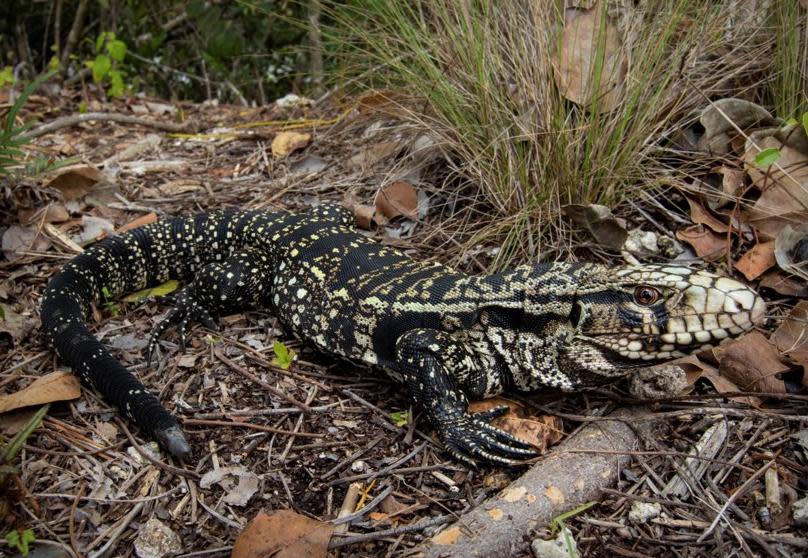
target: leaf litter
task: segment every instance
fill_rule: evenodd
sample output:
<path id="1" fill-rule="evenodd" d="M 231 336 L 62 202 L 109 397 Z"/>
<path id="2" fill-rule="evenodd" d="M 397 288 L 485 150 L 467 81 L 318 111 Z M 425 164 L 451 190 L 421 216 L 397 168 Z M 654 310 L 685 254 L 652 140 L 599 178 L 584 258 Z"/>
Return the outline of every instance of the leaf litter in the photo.
<path id="1" fill-rule="evenodd" d="M 374 556 L 392 549 L 391 536 L 411 551 L 423 537 L 452 537 L 452 529 L 417 528 L 420 520 L 464 513 L 491 491 L 501 489 L 517 472 L 482 469 L 473 474 L 448 458 L 420 429 L 429 427 L 421 419 L 393 420 L 389 413 L 410 407 L 399 386 L 347 364 L 320 357 L 289 338 L 277 338 L 277 322 L 263 311 L 226 317 L 221 333 L 204 337 L 195 329 L 183 356 L 172 333 L 160 343 L 165 355 L 151 370 L 144 367 L 139 348 L 161 311 L 157 303 L 119 305 L 117 318 L 106 306 L 97 308 L 90 326 L 103 333 L 169 407 L 179 414 L 192 441 L 200 465 L 178 463 L 181 472 L 206 481 L 190 491 L 184 479 L 141 458 L 126 436 L 110 432 L 116 413 L 90 393 L 71 405 L 55 402 L 43 426 L 30 440 L 27 487 L 32 494 L 46 494 L 56 485 L 64 496 L 41 496 L 41 516 L 58 535 L 70 539 L 69 510 L 84 478 L 103 487 L 96 502 L 79 499 L 75 517 L 87 518 L 77 539 L 81 551 L 91 552 L 110 539 L 103 517 L 126 517 L 143 501 L 138 521 L 122 527 L 126 537 L 116 546 L 122 553 L 139 534 L 160 530 L 141 527 L 157 518 L 182 540 L 183 550 L 239 547 L 241 527 L 264 510 L 287 508 L 275 525 L 249 535 L 275 552 L 320 552 L 360 534 L 370 537 L 347 546 L 353 556 Z M 781 485 L 792 487 L 806 465 L 790 437 L 796 423 L 787 415 L 798 408 L 788 392 L 795 379 L 805 382 L 805 322 L 804 283 L 794 279 L 793 268 L 771 265 L 772 221 L 747 219 L 767 188 L 787 189 L 776 169 L 791 157 L 784 149 L 769 169 L 750 164 L 732 129 L 722 129 L 726 158 L 702 179 L 715 191 L 701 199 L 687 189 L 673 220 L 665 210 L 642 206 L 656 219 L 658 238 L 670 238 L 695 225 L 713 241 L 710 257 L 759 279 L 761 286 L 790 298 L 771 310 L 780 326 L 770 340 L 760 333 L 686 361 L 689 391 L 656 404 L 665 417 L 655 423 L 664 433 L 645 438 L 647 456 L 638 455 L 620 479 L 616 495 L 569 522 L 580 541 L 602 537 L 625 549 L 644 532 L 626 520 L 623 531 L 601 530 L 591 519 L 624 518 L 629 510 L 620 498 L 665 497 L 648 489 L 648 470 L 664 479 L 676 473 L 675 463 L 715 420 L 728 421 L 732 433 L 710 467 L 714 487 L 704 488 L 717 502 L 739 487 L 763 464 L 762 451 L 773 450 L 784 459 L 777 464 Z M 464 231 L 445 218 L 452 203 L 435 186 L 438 180 L 422 168 L 418 183 L 405 180 L 400 194 L 379 188 L 391 182 L 386 169 L 410 150 L 420 134 L 406 135 L 388 123 L 377 127 L 381 112 L 369 105 L 339 125 L 333 135 L 317 134 L 319 123 L 303 130 L 314 138 L 283 156 L 267 159 L 262 136 L 239 135 L 211 142 L 210 161 L 171 164 L 159 173 L 139 173 L 143 165 L 117 165 L 118 196 L 101 196 L 93 184 L 66 190 L 81 195 L 63 204 L 61 194 L 44 199 L 31 195 L 21 211 L 3 216 L 11 225 L 27 231 L 26 242 L 6 251 L 15 261 L 0 270 L 0 301 L 22 316 L 34 316 L 44 281 L 71 251 L 38 232 L 43 220 L 70 236 L 81 234 L 85 215 L 110 224 L 92 238 L 150 222 L 157 216 L 232 206 L 302 208 L 322 199 L 338 200 L 352 187 L 358 204 L 370 209 L 368 235 L 382 235 L 390 221 L 419 223 L 412 233 L 394 241 L 422 256 L 451 261 L 444 239 Z M 544 394 L 514 407 L 499 423 L 539 447 L 551 445 L 578 423 L 568 418 L 585 414 L 594 421 L 621 396 L 620 387 L 584 393 Z M 9 355 L 0 365 L 0 383 L 9 395 L 18 395 L 35 378 L 52 372 L 52 360 L 37 329 L 8 343 Z M 64 132 L 64 139 L 96 163 L 142 141 L 142 133 L 116 124 L 103 133 Z M 365 503 L 382 494 L 383 486 L 368 480 L 373 475 L 395 487 L 374 510 L 353 521 L 347 534 L 332 535 L 330 526 L 351 483 L 360 483 Z M 662 508 L 670 512 L 648 520 L 662 541 L 688 535 L 714 519 L 711 510 L 687 508 L 691 523 L 671 522 L 681 501 L 666 500 Z M 627 224 L 617 208 L 605 208 L 604 217 L 575 222 L 601 246 L 623 249 Z M 790 530 L 765 531 L 754 497 L 737 499 L 759 536 L 773 544 L 790 545 Z M 307 413 L 257 387 L 247 375 L 235 374 L 211 355 L 221 350 L 238 366 L 313 410 Z M 244 121 L 240 110 L 219 107 L 209 115 L 204 107 L 192 107 L 188 117 L 226 126 Z M 183 161 L 196 138 L 159 142 L 162 161 Z M 302 117 L 299 106 L 280 116 L 267 107 L 255 109 L 255 120 L 273 121 Z M 108 474 L 89 476 L 85 458 L 58 455 L 78 451 L 90 452 Z M 799 266 L 799 237 L 782 249 L 792 266 Z M 492 246 L 483 246 L 465 265 L 475 270 L 474 258 L 493 258 Z M 151 140 L 132 150 L 134 161 L 156 147 Z M 295 166 L 313 157 L 315 161 L 312 172 L 294 172 Z M 295 355 L 280 362 L 275 339 Z M 628 217 L 634 227 L 652 228 L 646 220 Z M 249 429 L 251 423 L 296 435 Z M 425 214 L 419 201 L 426 190 L 431 202 Z M 374 534 L 398 528 L 412 530 L 374 538 Z M 391 206 L 389 217 L 376 204 L 380 197 Z M 766 119 L 753 119 L 742 127 L 749 132 Z M 714 393 L 748 392 L 716 401 Z M 139 432 L 131 432 L 143 449 L 149 446 Z M 786 209 L 803 220 L 806 213 L 791 206 Z M 780 393 L 774 403 L 757 393 Z M 53 258 L 30 255 L 46 249 Z M 157 460 L 168 459 L 155 448 Z"/>

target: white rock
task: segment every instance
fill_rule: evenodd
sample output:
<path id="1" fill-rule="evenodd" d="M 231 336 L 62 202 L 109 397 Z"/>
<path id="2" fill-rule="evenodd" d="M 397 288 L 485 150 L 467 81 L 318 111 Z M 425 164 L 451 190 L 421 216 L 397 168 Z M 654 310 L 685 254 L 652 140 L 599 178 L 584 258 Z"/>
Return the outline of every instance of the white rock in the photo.
<path id="1" fill-rule="evenodd" d="M 659 516 L 661 512 L 661 504 L 645 502 L 635 501 L 632 506 L 628 516 L 630 521 L 634 523 L 645 523 L 650 519 Z"/>
<path id="2" fill-rule="evenodd" d="M 793 508 L 793 516 L 794 522 L 797 526 L 804 527 L 808 527 L 808 497 L 804 497 L 794 503 Z"/>
<path id="3" fill-rule="evenodd" d="M 167 555 L 177 553 L 183 550 L 179 536 L 161 521 L 155 518 L 151 518 L 139 528 L 134 544 L 136 555 L 140 558 L 160 558 Z"/>
<path id="4" fill-rule="evenodd" d="M 568 558 L 578 556 L 577 545 L 574 540 L 571 533 L 567 527 L 562 527 L 562 530 L 556 538 L 552 540 L 534 539 L 531 546 L 535 558 Z M 571 548 L 567 549 L 567 538 L 571 543 Z"/>

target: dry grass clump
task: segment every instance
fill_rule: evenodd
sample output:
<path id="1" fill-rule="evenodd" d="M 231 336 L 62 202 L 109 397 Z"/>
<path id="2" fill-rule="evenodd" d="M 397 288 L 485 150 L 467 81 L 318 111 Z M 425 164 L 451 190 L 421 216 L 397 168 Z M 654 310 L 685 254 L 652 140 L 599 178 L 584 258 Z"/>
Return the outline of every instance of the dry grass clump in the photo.
<path id="1" fill-rule="evenodd" d="M 328 17 L 336 23 L 329 36 L 332 48 L 341 51 L 340 68 L 356 75 L 364 71 L 372 84 L 412 95 L 421 102 L 410 106 L 409 119 L 440 138 L 459 181 L 447 181 L 446 188 L 474 185 L 477 199 L 494 210 L 491 220 L 467 239 L 467 247 L 494 242 L 502 247 L 492 267 L 501 268 L 515 261 L 535 260 L 566 237 L 559 209 L 568 203 L 599 203 L 612 206 L 641 189 L 646 190 L 677 180 L 670 174 L 671 151 L 665 148 L 682 128 L 688 126 L 708 100 L 730 96 L 759 97 L 766 69 L 771 66 L 775 32 L 753 22 L 759 13 L 746 14 L 733 8 L 734 1 L 659 0 L 636 3 L 637 7 L 595 4 L 600 13 L 592 41 L 590 72 L 580 69 L 591 93 L 576 103 L 565 97 L 559 85 L 559 73 L 572 71 L 558 58 L 566 16 L 562 2 L 434 0 L 357 0 L 348 5 L 327 4 Z M 602 83 L 619 82 L 619 90 L 603 93 Z M 567 20 L 583 12 L 566 9 Z M 618 34 L 618 52 L 614 52 L 613 32 Z"/>

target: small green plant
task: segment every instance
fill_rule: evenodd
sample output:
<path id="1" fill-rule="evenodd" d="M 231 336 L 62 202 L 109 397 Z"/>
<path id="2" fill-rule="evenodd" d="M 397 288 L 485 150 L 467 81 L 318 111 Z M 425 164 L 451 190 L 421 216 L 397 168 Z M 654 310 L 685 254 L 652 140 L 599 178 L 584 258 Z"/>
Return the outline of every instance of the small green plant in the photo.
<path id="1" fill-rule="evenodd" d="M 29 528 L 22 531 L 22 532 L 15 530 L 10 531 L 5 537 L 9 547 L 16 549 L 22 556 L 26 556 L 30 553 L 29 544 L 35 541 L 36 539 L 35 535 L 32 529 Z"/>
<path id="2" fill-rule="evenodd" d="M 4 501 L 9 484 L 9 477 L 19 474 L 18 468 L 11 464 L 18 454 L 26 441 L 39 426 L 50 405 L 43 405 L 15 437 L 9 442 L 0 447 L 0 501 Z M 25 529 L 21 531 L 15 529 L 6 534 L 4 538 L 10 547 L 17 550 L 22 556 L 27 556 L 29 552 L 29 544 L 35 541 L 35 535 L 31 529 Z"/>
<path id="3" fill-rule="evenodd" d="M 399 411 L 391 413 L 390 412 L 390 416 L 394 424 L 399 427 L 403 427 L 408 424 L 409 420 L 409 412 L 406 410 L 403 411 Z"/>
<path id="4" fill-rule="evenodd" d="M 120 313 L 120 307 L 118 303 L 114 301 L 112 294 L 105 285 L 102 289 L 102 294 L 104 298 L 102 304 L 103 308 L 108 312 L 114 317 L 118 316 Z"/>
<path id="5" fill-rule="evenodd" d="M 104 32 L 97 37 L 95 44 L 95 58 L 84 62 L 85 66 L 92 70 L 93 80 L 96 84 L 107 86 L 107 94 L 111 97 L 118 97 L 123 96 L 126 90 L 125 79 L 126 75 L 123 64 L 127 51 L 127 46 L 123 41 L 117 38 L 114 32 Z"/>
<path id="6" fill-rule="evenodd" d="M 551 534 L 558 532 L 563 534 L 565 546 L 568 554 L 571 558 L 578 557 L 569 529 L 565 526 L 565 521 L 585 511 L 597 503 L 593 501 L 581 505 L 573 509 L 559 515 L 553 518 L 550 523 Z"/>
<path id="7" fill-rule="evenodd" d="M 168 280 L 162 284 L 137 291 L 126 296 L 122 299 L 124 302 L 133 303 L 139 302 L 150 297 L 163 297 L 177 290 L 179 286 L 179 282 L 175 280 Z"/>
<path id="8" fill-rule="evenodd" d="M 766 167 L 772 164 L 778 160 L 781 154 L 779 149 L 775 148 L 767 148 L 760 151 L 755 157 L 754 161 L 756 166 L 761 167 Z"/>
<path id="9" fill-rule="evenodd" d="M 14 84 L 14 79 L 13 70 L 12 66 L 5 66 L 0 72 L 0 87 L 5 87 L 3 86 Z"/>
<path id="10" fill-rule="evenodd" d="M 289 369 L 295 357 L 295 352 L 289 348 L 283 343 L 275 339 L 273 346 L 275 356 L 272 361 L 272 364 L 285 370 Z"/>
<path id="11" fill-rule="evenodd" d="M 48 73 L 40 76 L 26 87 L 16 100 L 7 114 L 0 131 L 0 175 L 10 177 L 12 168 L 21 165 L 26 155 L 23 147 L 31 142 L 31 138 L 25 135 L 34 123 L 30 121 L 17 126 L 17 116 L 33 92 L 41 86 L 52 74 Z M 34 160 L 34 164 L 38 167 L 42 166 L 43 160 Z"/>

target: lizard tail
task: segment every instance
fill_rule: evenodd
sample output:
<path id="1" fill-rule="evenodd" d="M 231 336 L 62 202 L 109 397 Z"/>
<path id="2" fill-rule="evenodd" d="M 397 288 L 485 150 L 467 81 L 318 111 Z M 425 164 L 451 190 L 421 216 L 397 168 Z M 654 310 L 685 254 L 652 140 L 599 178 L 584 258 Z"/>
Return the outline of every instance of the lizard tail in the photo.
<path id="1" fill-rule="evenodd" d="M 88 329 L 84 321 L 92 303 L 158 284 L 172 277 L 181 278 L 189 276 L 200 261 L 196 246 L 207 244 L 217 233 L 214 218 L 197 216 L 163 221 L 102 240 L 73 259 L 52 277 L 44 293 L 41 308 L 42 327 L 61 360 L 69 364 L 84 382 L 98 391 L 146 433 L 156 439 L 173 455 L 183 458 L 190 453 L 190 447 L 176 419 L 144 385 L 100 343 Z M 204 242 L 194 242 L 202 238 Z"/>

